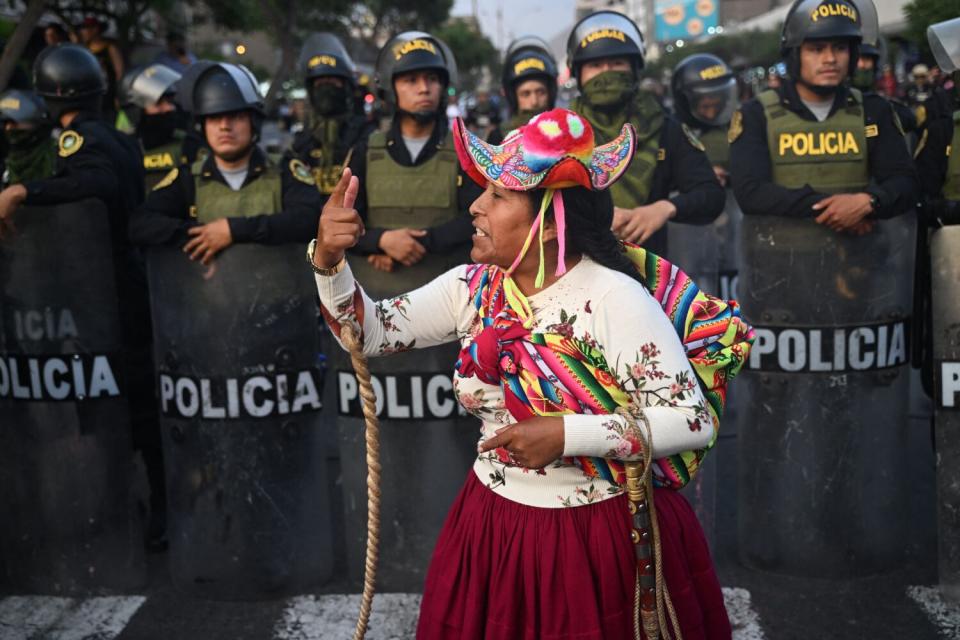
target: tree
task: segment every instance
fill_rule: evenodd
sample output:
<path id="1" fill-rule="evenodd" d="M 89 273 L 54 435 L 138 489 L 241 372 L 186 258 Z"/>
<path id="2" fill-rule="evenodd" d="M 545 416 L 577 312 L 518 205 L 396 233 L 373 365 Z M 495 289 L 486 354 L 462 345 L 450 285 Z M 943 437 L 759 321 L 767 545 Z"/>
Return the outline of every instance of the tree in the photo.
<path id="1" fill-rule="evenodd" d="M 45 9 L 45 0 L 31 0 L 26 9 L 11 37 L 4 47 L 3 53 L 0 57 L 0 87 L 6 88 L 12 76 L 17 63 L 20 59 L 27 45 L 32 32 L 42 16 Z"/>
<path id="2" fill-rule="evenodd" d="M 488 68 L 493 76 L 498 78 L 501 64 L 499 52 L 487 37 L 470 26 L 467 22 L 460 20 L 452 20 L 441 28 L 432 32 L 449 45 L 455 56 L 461 78 L 461 86 L 476 86 L 482 68 Z"/>
<path id="3" fill-rule="evenodd" d="M 706 41 L 689 43 L 682 47 L 674 47 L 672 51 L 666 52 L 658 60 L 648 65 L 645 75 L 658 75 L 664 69 L 672 70 L 682 60 L 688 56 L 700 53 L 711 53 L 719 57 L 736 69 L 755 66 L 769 66 L 780 60 L 779 35 L 776 31 L 749 31 L 738 33 L 715 36 Z"/>
<path id="4" fill-rule="evenodd" d="M 916 43 L 927 59 L 932 57 L 926 34 L 926 30 L 929 25 L 957 17 L 958 13 L 957 0 L 913 0 L 904 6 L 904 13 L 906 14 L 908 27 L 907 32 L 908 39 Z"/>
<path id="5" fill-rule="evenodd" d="M 369 0 L 361 3 L 356 3 L 353 9 L 346 16 L 347 27 L 359 37 L 381 45 L 391 36 L 402 31 L 416 29 L 431 32 L 446 21 L 454 0 Z"/>

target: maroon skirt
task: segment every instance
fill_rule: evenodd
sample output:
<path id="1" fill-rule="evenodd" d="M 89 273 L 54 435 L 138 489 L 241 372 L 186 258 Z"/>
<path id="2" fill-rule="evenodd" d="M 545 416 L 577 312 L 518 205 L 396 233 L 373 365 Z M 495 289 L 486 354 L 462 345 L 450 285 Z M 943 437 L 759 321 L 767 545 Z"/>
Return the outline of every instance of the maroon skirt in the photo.
<path id="1" fill-rule="evenodd" d="M 471 471 L 441 530 L 427 575 L 417 633 L 418 640 L 462 639 L 507 640 L 632 640 L 635 578 L 635 549 L 629 537 L 630 519 L 624 494 L 593 505 L 570 508 L 536 508 L 510 501 L 488 490 Z M 719 584 L 702 529 L 686 499 L 675 491 L 655 490 L 655 506 L 659 517 L 664 575 L 686 640 L 730 639 L 731 630 Z"/>

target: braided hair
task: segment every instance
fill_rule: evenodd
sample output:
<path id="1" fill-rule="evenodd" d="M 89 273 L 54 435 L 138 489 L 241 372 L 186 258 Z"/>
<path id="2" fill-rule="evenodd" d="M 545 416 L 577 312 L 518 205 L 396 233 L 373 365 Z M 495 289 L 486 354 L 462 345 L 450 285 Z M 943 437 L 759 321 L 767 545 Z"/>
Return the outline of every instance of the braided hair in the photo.
<path id="1" fill-rule="evenodd" d="M 614 205 L 609 191 L 605 190 L 592 191 L 578 186 L 560 190 L 563 199 L 566 221 L 566 241 L 569 252 L 588 256 L 594 261 L 608 268 L 625 274 L 642 283 L 644 283 L 635 265 L 625 254 L 621 244 L 612 231 Z M 546 189 L 536 189 L 527 192 L 534 211 L 538 211 Z M 549 220 L 553 218 L 552 201 L 544 215 Z"/>

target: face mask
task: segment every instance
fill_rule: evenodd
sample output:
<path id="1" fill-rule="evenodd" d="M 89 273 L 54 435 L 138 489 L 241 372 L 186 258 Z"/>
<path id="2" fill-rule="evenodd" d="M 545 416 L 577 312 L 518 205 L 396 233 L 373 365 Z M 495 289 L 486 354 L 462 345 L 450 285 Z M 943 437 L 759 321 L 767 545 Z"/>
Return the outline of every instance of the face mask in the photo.
<path id="1" fill-rule="evenodd" d="M 581 92 L 586 102 L 592 106 L 599 107 L 619 107 L 626 104 L 636 92 L 637 84 L 632 72 L 622 71 L 605 71 L 592 78 L 583 85 Z"/>
<path id="2" fill-rule="evenodd" d="M 310 92 L 310 99 L 312 107 L 318 115 L 326 116 L 337 115 L 343 113 L 347 110 L 347 101 L 348 97 L 347 88 L 343 86 L 338 86 L 324 83 L 311 87 Z"/>
<path id="3" fill-rule="evenodd" d="M 50 138 L 50 128 L 41 126 L 33 129 L 12 129 L 4 132 L 11 149 L 17 151 L 28 150 L 41 145 L 45 141 L 49 142 Z"/>
<path id="4" fill-rule="evenodd" d="M 875 76 L 874 70 L 870 69 L 862 69 L 858 68 L 854 72 L 851 82 L 854 87 L 864 91 L 869 91 L 874 88 Z"/>
<path id="5" fill-rule="evenodd" d="M 179 118 L 177 112 L 174 111 L 166 113 L 149 115 L 144 114 L 141 119 L 138 131 L 143 142 L 144 147 L 148 149 L 156 147 L 171 141 L 173 137 L 178 124 Z"/>

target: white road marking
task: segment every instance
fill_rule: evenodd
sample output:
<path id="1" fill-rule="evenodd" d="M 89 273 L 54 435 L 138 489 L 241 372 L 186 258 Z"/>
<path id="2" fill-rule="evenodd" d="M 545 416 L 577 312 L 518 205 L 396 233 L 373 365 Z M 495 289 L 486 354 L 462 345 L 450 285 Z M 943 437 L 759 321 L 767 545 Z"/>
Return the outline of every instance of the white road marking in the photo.
<path id="1" fill-rule="evenodd" d="M 756 611 L 752 608 L 750 591 L 745 589 L 724 587 L 722 590 L 726 607 L 732 628 L 732 634 L 733 640 L 765 640 L 765 636 L 761 628 L 759 616 Z"/>
<path id="2" fill-rule="evenodd" d="M 321 596 L 302 596 L 290 599 L 281 620 L 275 628 L 274 640 L 318 640 L 322 638 L 348 638 L 352 636 L 359 610 L 360 595 L 325 595 Z M 420 603 L 420 594 L 391 594 L 376 594 L 367 636 L 368 640 L 407 640 L 414 638 Z M 723 588 L 723 595 L 733 630 L 733 640 L 765 640 L 758 614 L 753 610 L 749 591 L 737 588 Z"/>
<path id="3" fill-rule="evenodd" d="M 911 586 L 907 588 L 907 595 L 920 605 L 934 625 L 938 627 L 941 637 L 953 639 L 960 638 L 960 605 L 944 599 L 937 587 L 923 586 Z"/>
<path id="4" fill-rule="evenodd" d="M 360 595 L 332 595 L 314 596 L 293 597 L 289 602 L 282 619 L 275 628 L 275 640 L 318 640 L 322 638 L 349 638 L 353 635 L 359 611 Z M 366 637 L 370 640 L 404 640 L 414 637 L 421 598 L 420 594 L 405 594 L 390 593 L 375 595 Z"/>
<path id="5" fill-rule="evenodd" d="M 0 600 L 0 640 L 111 640 L 121 632 L 145 600 L 142 596 L 99 597 L 82 599 L 41 596 L 13 596 Z"/>

